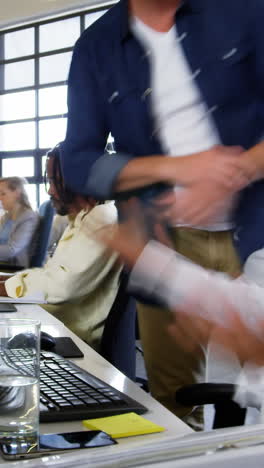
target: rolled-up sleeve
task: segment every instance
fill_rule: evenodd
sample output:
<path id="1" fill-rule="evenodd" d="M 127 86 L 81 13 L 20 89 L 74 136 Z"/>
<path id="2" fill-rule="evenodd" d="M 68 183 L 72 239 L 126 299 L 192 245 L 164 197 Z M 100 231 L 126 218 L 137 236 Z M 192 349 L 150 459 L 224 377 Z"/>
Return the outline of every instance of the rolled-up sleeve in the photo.
<path id="1" fill-rule="evenodd" d="M 74 192 L 92 196 L 99 200 L 113 199 L 113 187 L 119 173 L 132 157 L 128 154 L 118 153 L 111 155 L 105 153 L 107 139 L 111 130 L 107 120 L 106 103 L 103 98 L 100 86 L 101 77 L 97 67 L 92 46 L 83 36 L 76 44 L 73 55 L 68 82 L 68 116 L 66 137 L 60 146 L 60 153 L 63 172 L 66 183 Z"/>
<path id="2" fill-rule="evenodd" d="M 86 183 L 85 189 L 85 193 L 92 194 L 95 199 L 102 200 L 110 200 L 116 198 L 114 189 L 115 183 L 119 175 L 122 170 L 128 163 L 132 159 L 132 156 L 125 154 L 119 154 L 111 155 L 105 154 L 96 161 L 91 168 L 89 176 Z"/>

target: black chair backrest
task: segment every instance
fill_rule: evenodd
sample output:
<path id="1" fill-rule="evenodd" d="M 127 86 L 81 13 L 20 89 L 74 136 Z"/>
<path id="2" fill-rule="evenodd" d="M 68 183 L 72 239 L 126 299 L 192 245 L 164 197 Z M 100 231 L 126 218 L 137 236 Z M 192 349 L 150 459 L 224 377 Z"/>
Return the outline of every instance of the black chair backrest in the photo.
<path id="1" fill-rule="evenodd" d="M 127 293 L 127 289 L 128 277 L 126 273 L 122 272 L 120 278 L 120 283 L 117 295 L 105 323 L 104 331 L 102 337 L 100 354 L 129 378 L 135 381 L 136 367 L 136 337 L 135 333 L 136 329 L 136 304 L 134 298 Z"/>
<path id="2" fill-rule="evenodd" d="M 54 210 L 49 199 L 40 205 L 39 211 L 40 219 L 39 224 L 36 235 L 35 242 L 35 250 L 30 262 L 30 267 L 41 267 L 45 260 L 48 247 L 49 240 L 52 223 L 53 218 Z"/>

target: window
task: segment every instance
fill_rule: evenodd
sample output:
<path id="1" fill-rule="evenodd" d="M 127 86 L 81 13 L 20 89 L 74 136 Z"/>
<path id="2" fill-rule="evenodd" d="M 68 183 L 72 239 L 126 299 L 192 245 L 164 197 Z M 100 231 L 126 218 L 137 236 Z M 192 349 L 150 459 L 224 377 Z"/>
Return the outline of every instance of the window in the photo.
<path id="1" fill-rule="evenodd" d="M 41 120 L 39 123 L 39 143 L 42 148 L 50 148 L 55 146 L 59 142 L 64 140 L 65 135 L 66 131 L 66 118 L 58 118 L 54 119 Z"/>
<path id="2" fill-rule="evenodd" d="M 64 86 L 59 86 L 43 88 L 39 90 L 39 116 L 58 115 L 67 113 L 67 85 L 62 85 Z"/>
<path id="3" fill-rule="evenodd" d="M 5 33 L 4 44 L 4 56 L 6 60 L 22 57 L 34 54 L 34 27 L 28 27 L 13 32 Z"/>
<path id="4" fill-rule="evenodd" d="M 106 12 L 105 8 L 98 7 L 89 10 L 62 17 L 7 30 L 0 32 L 0 176 L 22 176 L 28 179 L 27 191 L 32 205 L 36 207 L 48 198 L 43 182 L 44 156 L 49 149 L 64 139 L 67 125 L 67 80 L 72 54 L 73 46 L 83 30 L 89 26 Z"/>
<path id="5" fill-rule="evenodd" d="M 72 54 L 71 52 L 61 53 L 39 58 L 39 79 L 40 85 L 46 84 L 50 82 L 54 83 L 61 82 L 66 82 L 69 70 L 71 59 Z"/>
<path id="6" fill-rule="evenodd" d="M 106 9 L 91 13 L 85 15 L 85 28 L 87 28 L 104 14 L 107 10 L 104 10 Z"/>
<path id="7" fill-rule="evenodd" d="M 0 95 L 0 120 L 5 121 L 23 119 L 31 118 L 35 117 L 35 90 L 29 91 L 16 92 L 8 94 Z"/>
<path id="8" fill-rule="evenodd" d="M 71 47 L 73 47 L 81 32 L 80 17 L 79 16 L 71 18 L 56 21 L 39 26 L 39 51 L 44 52 Z"/>
<path id="9" fill-rule="evenodd" d="M 18 88 L 22 88 L 26 87 L 33 86 L 35 82 L 34 60 L 26 60 L 19 62 L 9 63 L 4 66 L 2 65 L 1 67 L 3 79 L 2 90 L 10 90 Z"/>
<path id="10" fill-rule="evenodd" d="M 0 152 L 16 151 L 30 149 L 34 150 L 36 146 L 35 129 L 35 123 L 31 121 L 29 122 L 15 123 L 0 125 Z"/>
<path id="11" fill-rule="evenodd" d="M 23 157 L 17 158 L 13 157 L 15 158 L 4 158 L 2 161 L 2 173 L 3 177 L 9 177 L 16 176 L 28 178 L 29 177 L 33 177 L 34 175 L 34 158 L 32 157 Z"/>

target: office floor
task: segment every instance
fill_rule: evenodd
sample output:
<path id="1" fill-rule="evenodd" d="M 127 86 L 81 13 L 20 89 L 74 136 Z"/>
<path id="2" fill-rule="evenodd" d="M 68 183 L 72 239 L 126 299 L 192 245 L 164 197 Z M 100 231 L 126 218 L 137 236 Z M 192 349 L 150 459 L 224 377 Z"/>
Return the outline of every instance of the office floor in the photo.
<path id="1" fill-rule="evenodd" d="M 140 340 L 137 341 L 136 365 L 136 373 L 137 377 L 147 378 L 146 373 L 143 354 L 140 350 L 142 351 Z M 214 416 L 214 409 L 213 405 L 205 405 L 205 430 L 208 431 L 212 429 L 212 425 Z M 257 422 L 258 414 L 257 410 L 253 408 L 249 408 L 247 412 L 246 424 L 253 424 Z M 220 376 L 223 372 L 219 369 Z"/>

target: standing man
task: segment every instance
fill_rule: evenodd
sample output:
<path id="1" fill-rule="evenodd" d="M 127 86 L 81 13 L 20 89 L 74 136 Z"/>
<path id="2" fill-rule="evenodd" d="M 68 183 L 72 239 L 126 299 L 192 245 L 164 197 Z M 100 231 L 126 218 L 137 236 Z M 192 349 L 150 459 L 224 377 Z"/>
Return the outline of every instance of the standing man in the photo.
<path id="1" fill-rule="evenodd" d="M 61 157 L 66 182 L 72 189 L 106 199 L 123 192 L 141 189 L 137 194 L 143 199 L 170 187 L 176 188 L 155 202 L 157 209 L 162 209 L 165 218 L 174 219 L 171 228 L 172 239 L 176 250 L 204 267 L 237 275 L 249 254 L 264 245 L 259 226 L 264 224 L 263 205 L 258 199 L 264 195 L 262 182 L 252 183 L 262 178 L 264 169 L 264 152 L 262 142 L 264 123 L 263 83 L 264 73 L 263 34 L 264 6 L 261 0 L 139 0 L 122 0 L 85 32 L 76 45 L 69 78 L 69 119 L 66 139 L 62 146 Z M 157 308 L 151 308 L 141 305 L 139 309 L 139 321 L 151 391 L 156 398 L 181 417 L 188 416 L 189 410 L 177 407 L 173 397 L 177 386 L 195 382 L 203 356 L 182 354 L 167 334 L 168 314 Z M 114 136 L 117 156 L 103 156 L 104 148 L 109 132 Z M 235 239 L 240 260 L 233 246 L 232 231 L 235 225 Z M 235 194 L 250 184 L 240 199 Z"/>

